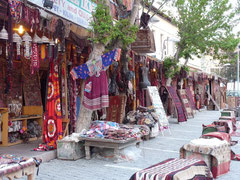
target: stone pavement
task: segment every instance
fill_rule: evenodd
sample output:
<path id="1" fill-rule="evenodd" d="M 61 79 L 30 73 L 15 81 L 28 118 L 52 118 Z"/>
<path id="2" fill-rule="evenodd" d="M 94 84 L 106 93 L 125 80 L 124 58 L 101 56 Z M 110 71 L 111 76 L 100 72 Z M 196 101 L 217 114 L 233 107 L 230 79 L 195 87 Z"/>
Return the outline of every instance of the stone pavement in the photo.
<path id="1" fill-rule="evenodd" d="M 57 160 L 57 159 L 41 164 L 39 174 L 36 178 L 38 180 L 128 180 L 135 172 L 139 170 L 150 166 L 164 160 L 168 158 L 179 158 L 179 150 L 182 145 L 189 142 L 191 140 L 200 136 L 202 128 L 202 124 L 209 124 L 213 121 L 218 119 L 221 114 L 217 111 L 203 111 L 197 113 L 193 119 L 189 119 L 186 123 L 182 124 L 178 124 L 176 119 L 170 119 L 170 126 L 172 134 L 171 136 L 167 131 L 163 136 L 161 135 L 148 141 L 144 141 L 140 146 L 142 150 L 142 157 L 137 159 L 136 161 L 115 163 L 112 161 L 101 160 L 96 158 L 90 160 L 80 159 L 76 161 L 69 161 Z M 218 178 L 220 180 L 239 180 L 240 178 L 240 162 L 232 161 L 231 164 L 231 169 L 229 173 Z M 239 149 L 240 145 L 236 145 L 233 149 L 236 153 L 240 153 Z M 234 140 L 238 140 L 239 138 L 234 138 Z"/>

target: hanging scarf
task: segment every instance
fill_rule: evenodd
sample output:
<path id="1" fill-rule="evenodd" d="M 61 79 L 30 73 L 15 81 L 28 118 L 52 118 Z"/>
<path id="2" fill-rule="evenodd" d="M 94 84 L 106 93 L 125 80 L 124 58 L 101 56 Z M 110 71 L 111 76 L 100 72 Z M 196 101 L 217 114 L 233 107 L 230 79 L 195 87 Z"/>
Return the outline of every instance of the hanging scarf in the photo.
<path id="1" fill-rule="evenodd" d="M 51 62 L 50 65 L 50 70 L 48 84 L 48 91 L 47 102 L 46 111 L 44 115 L 43 137 L 43 142 L 47 144 L 50 148 L 51 147 L 55 149 L 57 147 L 56 144 L 57 140 L 63 139 L 62 138 L 62 121 L 61 104 L 60 100 L 59 81 L 58 70 L 58 66 Z"/>
<path id="2" fill-rule="evenodd" d="M 46 57 L 46 46 L 47 45 L 43 44 L 41 46 L 41 60 L 43 61 Z"/>
<path id="3" fill-rule="evenodd" d="M 39 51 L 37 43 L 33 43 L 32 46 L 32 51 L 31 66 L 31 74 L 33 74 L 35 73 L 33 72 L 38 70 L 40 65 L 39 62 Z"/>

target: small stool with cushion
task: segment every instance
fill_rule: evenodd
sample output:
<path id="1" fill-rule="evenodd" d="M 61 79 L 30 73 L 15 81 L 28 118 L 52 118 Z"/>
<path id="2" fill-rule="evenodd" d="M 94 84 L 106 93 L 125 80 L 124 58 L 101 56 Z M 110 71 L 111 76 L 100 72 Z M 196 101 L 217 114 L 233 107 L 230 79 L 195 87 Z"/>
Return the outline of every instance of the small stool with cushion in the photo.
<path id="1" fill-rule="evenodd" d="M 129 179 L 132 180 L 152 180 L 150 179 L 159 180 L 176 180 L 195 179 L 199 179 L 212 180 L 212 174 L 205 162 L 203 160 L 193 159 L 181 159 L 171 158 L 151 166 L 145 169 L 139 171 L 132 175 L 133 176 Z"/>

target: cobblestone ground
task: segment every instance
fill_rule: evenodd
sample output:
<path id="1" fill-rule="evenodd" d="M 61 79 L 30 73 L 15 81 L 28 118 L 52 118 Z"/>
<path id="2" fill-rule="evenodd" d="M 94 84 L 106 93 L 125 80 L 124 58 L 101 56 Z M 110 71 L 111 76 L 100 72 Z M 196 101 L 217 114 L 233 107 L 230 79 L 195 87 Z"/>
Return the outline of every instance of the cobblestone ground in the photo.
<path id="1" fill-rule="evenodd" d="M 202 124 L 209 124 L 213 121 L 219 119 L 220 113 L 216 111 L 204 111 L 202 112 L 198 112 L 193 119 L 189 119 L 188 122 L 180 125 L 178 124 L 176 119 L 170 119 L 170 126 L 172 134 L 170 136 L 167 131 L 163 136 L 159 135 L 158 137 L 143 142 L 140 147 L 142 150 L 142 156 L 135 161 L 129 162 L 125 162 L 115 163 L 112 161 L 101 160 L 96 158 L 89 160 L 82 159 L 75 161 L 65 161 L 56 159 L 49 162 L 43 163 L 40 167 L 39 176 L 36 177 L 37 180 L 127 180 L 137 171 L 164 160 L 168 158 L 179 158 L 179 150 L 182 145 L 189 142 L 190 140 L 200 137 L 202 128 Z M 220 180 L 240 180 L 240 162 L 236 161 L 231 161 L 231 169 L 229 173 L 218 178 Z M 237 153 L 240 153 L 240 145 L 236 145 L 236 146 L 231 148 Z M 236 137 L 234 140 L 238 140 Z"/>

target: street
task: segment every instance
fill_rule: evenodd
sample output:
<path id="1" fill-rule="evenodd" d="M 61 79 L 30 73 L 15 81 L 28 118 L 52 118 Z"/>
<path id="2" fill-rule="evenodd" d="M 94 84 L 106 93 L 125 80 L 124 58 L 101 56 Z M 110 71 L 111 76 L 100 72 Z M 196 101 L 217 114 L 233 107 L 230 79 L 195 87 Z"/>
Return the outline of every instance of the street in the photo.
<path id="1" fill-rule="evenodd" d="M 139 170 L 150 166 L 164 160 L 168 158 L 179 158 L 179 150 L 182 145 L 186 143 L 195 138 L 198 138 L 201 134 L 202 128 L 202 124 L 210 124 L 213 120 L 217 120 L 221 114 L 217 111 L 203 111 L 201 112 L 197 112 L 194 119 L 188 119 L 187 123 L 181 124 L 177 124 L 177 119 L 170 119 L 170 125 L 172 136 L 166 131 L 163 136 L 161 135 L 148 141 L 144 141 L 140 146 L 142 150 L 142 156 L 135 161 L 129 162 L 126 161 L 124 162 L 115 163 L 112 161 L 101 160 L 96 158 L 92 158 L 91 160 L 80 159 L 76 161 L 69 161 L 57 160 L 57 159 L 41 164 L 39 174 L 36 178 L 38 180 L 128 180 L 135 172 Z M 221 176 L 217 179 L 222 180 L 228 180 L 226 179 L 238 180 L 240 176 L 239 166 L 240 162 L 236 161 L 231 161 L 231 169 L 229 173 Z M 239 144 L 232 147 L 235 153 L 240 153 Z M 237 140 L 240 138 L 234 137 L 233 140 Z"/>

